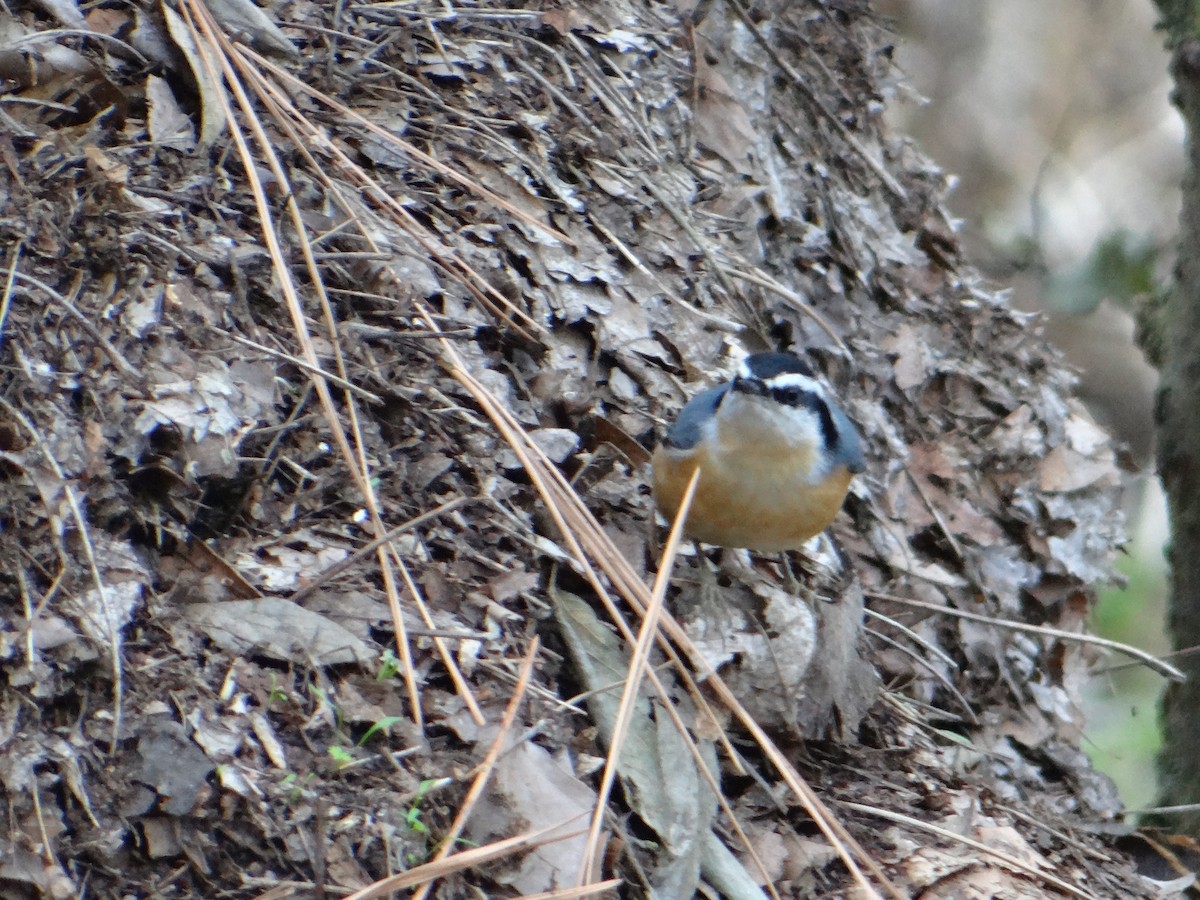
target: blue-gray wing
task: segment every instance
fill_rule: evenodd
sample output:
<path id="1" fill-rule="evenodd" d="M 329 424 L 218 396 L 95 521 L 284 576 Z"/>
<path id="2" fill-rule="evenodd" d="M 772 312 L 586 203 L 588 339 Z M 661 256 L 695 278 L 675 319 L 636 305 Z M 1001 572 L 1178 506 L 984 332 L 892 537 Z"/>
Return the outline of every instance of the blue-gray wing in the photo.
<path id="1" fill-rule="evenodd" d="M 725 395 L 731 387 L 731 383 L 725 383 L 696 394 L 683 408 L 675 421 L 665 434 L 663 444 L 669 448 L 687 450 L 695 447 L 702 439 L 704 423 L 712 418 Z"/>
<path id="2" fill-rule="evenodd" d="M 838 437 L 831 451 L 833 465 L 844 464 L 851 473 L 858 473 L 865 470 L 865 460 L 856 428 L 847 416 L 836 406 L 830 403 L 830 411 L 834 421 Z"/>

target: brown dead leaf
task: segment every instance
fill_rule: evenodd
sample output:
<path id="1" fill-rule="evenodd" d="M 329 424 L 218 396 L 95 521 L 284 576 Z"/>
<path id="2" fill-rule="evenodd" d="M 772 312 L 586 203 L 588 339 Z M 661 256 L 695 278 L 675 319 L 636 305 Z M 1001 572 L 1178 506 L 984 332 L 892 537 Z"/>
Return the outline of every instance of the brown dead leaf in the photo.
<path id="1" fill-rule="evenodd" d="M 1006 455 L 1041 456 L 1045 447 L 1045 439 L 1040 425 L 1035 421 L 1033 408 L 1023 403 L 1001 421 L 991 433 L 990 440 L 995 451 Z"/>
<path id="2" fill-rule="evenodd" d="M 709 64 L 702 53 L 693 57 L 695 68 L 698 104 L 695 122 L 697 136 L 702 143 L 726 161 L 735 172 L 746 172 L 750 170 L 748 163 L 758 137 L 752 121 L 728 83 L 713 65 Z"/>
<path id="3" fill-rule="evenodd" d="M 939 442 L 923 442 L 909 445 L 909 470 L 915 476 L 927 481 L 930 476 L 935 476 L 949 482 L 955 478 L 955 467 L 948 458 L 944 447 Z"/>
<path id="4" fill-rule="evenodd" d="M 176 835 L 177 823 L 167 816 L 151 816 L 143 817 L 140 823 L 140 827 L 145 839 L 147 852 L 152 859 L 159 859 L 176 857 L 183 851 Z"/>
<path id="5" fill-rule="evenodd" d="M 1027 879 L 988 867 L 972 865 L 938 880 L 921 893 L 921 897 L 930 900 L 1035 900 L 1045 896 L 1044 892 L 1031 890 Z"/>
<path id="6" fill-rule="evenodd" d="M 123 188 L 128 184 L 129 170 L 128 166 L 121 163 L 98 147 L 91 145 L 84 147 L 84 155 L 91 173 L 98 176 L 115 188 Z"/>
<path id="7" fill-rule="evenodd" d="M 197 46 L 188 25 L 174 9 L 164 4 L 160 8 L 166 21 L 167 29 L 171 39 L 187 61 L 199 95 L 201 107 L 201 123 L 197 143 L 200 148 L 206 148 L 212 145 L 227 127 L 224 107 L 220 100 L 221 87 L 208 72 L 220 72 L 220 65 L 214 58 L 204 59 L 208 51 Z"/>
<path id="8" fill-rule="evenodd" d="M 759 860 L 766 869 L 765 873 L 755 872 L 761 885 L 764 877 L 773 883 L 784 877 L 784 867 L 789 855 L 788 843 L 775 829 L 753 826 L 747 829 L 747 834 L 751 841 Z M 749 869 L 754 870 L 754 866 L 747 853 L 738 856 Z"/>
<path id="9" fill-rule="evenodd" d="M 973 858 L 960 847 L 943 850 L 932 847 L 923 847 L 904 858 L 903 866 L 908 882 L 921 889 L 927 889 L 948 878 L 973 867 Z"/>
<path id="10" fill-rule="evenodd" d="M 497 763 L 488 791 L 491 802 L 480 804 L 469 822 L 468 837 L 481 844 L 498 837 L 541 828 L 567 821 L 581 822 L 591 810 L 596 800 L 595 791 L 575 777 L 565 757 L 555 757 L 536 744 L 523 740 L 503 754 Z M 578 874 L 579 861 L 586 843 L 586 834 L 580 833 L 572 837 L 548 844 L 525 856 L 513 867 L 495 874 L 496 880 L 525 894 L 531 894 L 571 883 Z M 566 833 L 578 828 L 562 827 L 561 832 Z"/>
<path id="11" fill-rule="evenodd" d="M 830 733 L 843 740 L 854 732 L 879 694 L 881 686 L 878 674 L 860 652 L 863 611 L 863 597 L 860 585 L 854 584 L 833 603 L 819 604 L 820 631 L 818 637 L 820 652 L 814 654 L 805 681 L 805 689 L 799 703 L 797 718 L 805 734 L 815 736 Z"/>
<path id="12" fill-rule="evenodd" d="M 893 367 L 893 373 L 897 386 L 903 391 L 907 392 L 925 383 L 930 376 L 933 365 L 933 358 L 928 337 L 918 327 L 905 324 L 898 328 L 894 335 L 883 338 L 880 343 L 883 350 L 896 357 Z"/>
<path id="13" fill-rule="evenodd" d="M 345 546 L 332 544 L 307 529 L 278 537 L 265 545 L 247 548 L 233 558 L 233 567 L 259 589 L 267 592 L 290 593 L 350 555 L 350 550 Z"/>
<path id="14" fill-rule="evenodd" d="M 1043 491 L 1054 493 L 1064 493 L 1076 491 L 1095 485 L 1113 483 L 1118 476 L 1111 459 L 1098 459 L 1086 456 L 1069 447 L 1062 445 L 1051 450 L 1039 468 L 1039 488 Z"/>
<path id="15" fill-rule="evenodd" d="M 283 661 L 305 664 L 333 665 L 350 663 L 369 664 L 376 658 L 376 651 L 348 630 L 327 618 L 283 599 L 270 597 L 261 599 L 187 605 L 182 610 L 184 618 L 200 629 L 219 647 L 236 654 L 257 654 Z"/>
<path id="16" fill-rule="evenodd" d="M 1093 456 L 1111 446 L 1112 439 L 1110 435 L 1093 421 L 1089 413 L 1081 407 L 1076 407 L 1064 422 L 1065 436 L 1072 449 L 1086 456 Z"/>
<path id="17" fill-rule="evenodd" d="M 195 145 L 196 140 L 195 131 L 191 119 L 181 110 L 170 87 L 164 79 L 151 75 L 146 80 L 145 94 L 147 106 L 147 129 L 150 140 L 162 146 L 185 150 L 191 150 Z"/>
<path id="18" fill-rule="evenodd" d="M 166 718 L 156 717 L 146 721 L 138 738 L 137 749 L 138 764 L 133 775 L 136 781 L 153 789 L 158 796 L 160 809 L 173 816 L 185 816 L 193 810 L 203 793 L 207 791 L 207 777 L 216 767 L 189 737 L 183 726 Z"/>

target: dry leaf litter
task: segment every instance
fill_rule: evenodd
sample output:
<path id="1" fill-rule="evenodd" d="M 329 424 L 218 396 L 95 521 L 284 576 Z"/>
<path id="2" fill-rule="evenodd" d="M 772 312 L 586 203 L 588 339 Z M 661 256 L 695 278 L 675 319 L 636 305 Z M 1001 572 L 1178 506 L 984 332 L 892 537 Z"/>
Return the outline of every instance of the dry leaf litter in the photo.
<path id="1" fill-rule="evenodd" d="M 282 3 L 269 12 L 214 5 L 225 28 L 265 54 L 255 71 L 276 92 L 255 106 L 278 171 L 235 111 L 187 4 L 18 5 L 1 12 L 0 207 L 4 281 L 1 423 L 4 694 L 0 698 L 0 778 L 5 795 L 0 874 L 7 896 L 336 896 L 431 859 L 492 742 L 533 635 L 542 640 L 525 700 L 457 851 L 566 821 L 586 828 L 629 655 L 518 453 L 456 372 L 451 354 L 563 474 L 636 574 L 653 579 L 663 536 L 652 524 L 643 451 L 690 394 L 729 372 L 741 351 L 806 347 L 864 435 L 869 464 L 828 537 L 790 562 L 807 600 L 796 599 L 776 559 L 723 554 L 724 608 L 695 608 L 696 556 L 684 551 L 668 602 L 690 637 L 837 816 L 903 892 L 925 896 L 1047 896 L 1049 872 L 1088 896 L 1134 896 L 1149 889 L 1088 828 L 1119 813 L 1119 799 L 1080 751 L 1084 725 L 1074 698 L 1096 655 L 1074 643 L 941 612 L 963 611 L 1079 632 L 1121 537 L 1113 447 L 1071 395 L 1072 379 L 1028 319 L 972 274 L 941 205 L 947 178 L 880 119 L 895 82 L 888 28 L 860 1 L 703 4 L 695 22 L 671 4 Z M 703 880 L 731 896 L 764 896 L 759 861 L 780 896 L 865 896 L 732 719 L 697 707 L 656 654 L 651 659 L 758 859 L 752 859 L 654 692 L 639 698 L 605 828 L 603 875 L 625 878 L 624 896 L 691 896 Z M 584 838 L 577 836 L 444 877 L 432 889 L 439 896 L 515 896 L 575 884 Z M 382 561 L 354 464 L 366 473 L 390 552 Z M 970 847 L 885 814 L 900 813 L 978 842 Z M 264 236 L 264 208 L 289 269 L 279 272 Z M 316 292 L 296 226 L 301 222 L 327 297 Z M 249 172 L 229 136 L 236 123 L 257 160 Z M 329 406 L 314 385 L 313 358 L 328 375 Z M 302 321 L 288 313 L 285 284 L 297 285 Z M 388 594 L 399 597 L 401 644 Z"/>

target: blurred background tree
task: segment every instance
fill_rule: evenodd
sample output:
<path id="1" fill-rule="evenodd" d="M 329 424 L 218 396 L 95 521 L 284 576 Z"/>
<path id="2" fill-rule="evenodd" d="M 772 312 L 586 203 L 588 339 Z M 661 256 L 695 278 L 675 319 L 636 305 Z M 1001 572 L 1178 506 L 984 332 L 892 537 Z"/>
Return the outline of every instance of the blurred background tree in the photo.
<path id="1" fill-rule="evenodd" d="M 883 0 L 880 11 L 894 18 L 904 39 L 896 50 L 901 77 L 889 109 L 897 128 L 913 135 L 939 164 L 960 178 L 950 202 L 971 258 L 999 283 L 1011 284 L 1014 305 L 1047 313 L 1046 329 L 1081 375 L 1079 392 L 1097 418 L 1129 446 L 1132 464 L 1127 504 L 1132 540 L 1123 568 L 1129 585 L 1104 593 L 1094 624 L 1102 634 L 1155 651 L 1165 651 L 1166 511 L 1153 471 L 1155 372 L 1134 342 L 1134 307 L 1169 278 L 1178 233 L 1184 126 L 1170 103 L 1169 61 L 1152 3 L 1129 0 Z M 1157 709 L 1162 680 L 1138 667 L 1105 671 L 1101 665 L 1090 692 L 1089 737 L 1094 762 L 1118 781 L 1124 799 L 1132 808 L 1150 804 L 1157 798 L 1154 761 L 1160 745 Z"/>
<path id="2" fill-rule="evenodd" d="M 1200 258 L 1194 250 L 1200 241 L 1200 151 L 1200 38 L 1196 31 L 1200 4 L 1178 0 L 1157 0 L 1171 54 L 1174 98 L 1187 130 L 1178 259 L 1170 289 L 1144 311 L 1142 341 L 1153 361 L 1158 365 L 1161 379 L 1156 406 L 1158 433 L 1158 466 L 1167 498 L 1171 526 L 1169 628 L 1174 645 L 1180 649 L 1200 647 L 1200 402 Z M 1200 658 L 1188 652 L 1178 662 L 1189 680 L 1169 687 L 1163 704 L 1164 744 L 1159 760 L 1162 802 L 1174 804 L 1200 803 L 1200 768 L 1196 764 L 1196 749 L 1200 740 Z M 1200 809 L 1165 816 L 1163 824 L 1194 835 L 1200 833 Z"/>

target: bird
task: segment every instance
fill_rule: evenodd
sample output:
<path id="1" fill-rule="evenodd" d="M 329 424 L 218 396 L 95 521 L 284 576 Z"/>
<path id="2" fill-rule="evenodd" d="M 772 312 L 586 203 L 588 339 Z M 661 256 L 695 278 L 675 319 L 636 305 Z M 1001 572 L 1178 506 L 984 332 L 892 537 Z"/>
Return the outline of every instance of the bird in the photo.
<path id="1" fill-rule="evenodd" d="M 673 521 L 695 468 L 702 470 L 684 528 L 685 535 L 703 544 L 771 553 L 797 549 L 826 529 L 840 511 L 853 476 L 865 470 L 864 456 L 856 427 L 832 399 L 804 360 L 791 352 L 759 352 L 745 357 L 735 378 L 696 394 L 680 412 L 652 456 L 653 495 L 658 511 Z"/>

